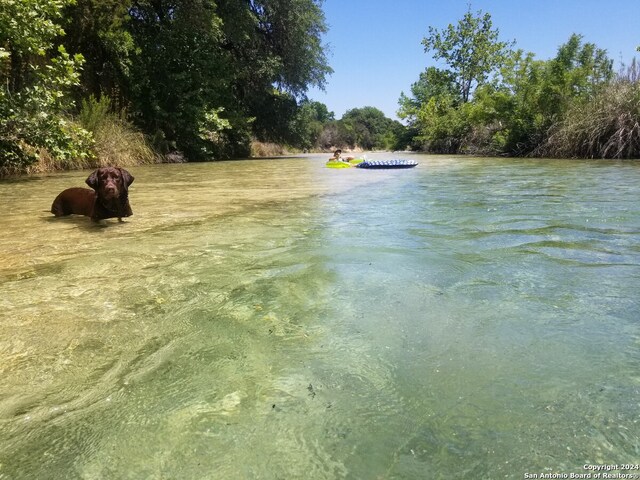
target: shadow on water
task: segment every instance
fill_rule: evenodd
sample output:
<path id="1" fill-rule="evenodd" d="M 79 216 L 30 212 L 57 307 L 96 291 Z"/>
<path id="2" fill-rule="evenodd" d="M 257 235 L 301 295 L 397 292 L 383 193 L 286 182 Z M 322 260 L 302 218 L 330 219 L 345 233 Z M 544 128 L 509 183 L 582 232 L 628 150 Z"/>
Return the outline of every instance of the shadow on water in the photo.
<path id="1" fill-rule="evenodd" d="M 640 427 L 636 420 L 640 361 L 637 286 L 640 275 L 640 170 L 636 165 L 416 156 L 421 165 L 405 172 L 324 169 L 324 157 L 299 159 L 157 166 L 137 168 L 130 195 L 134 216 L 120 224 L 116 219 L 95 223 L 84 217 L 55 218 L 43 212 L 61 189 L 82 184 L 87 172 L 69 173 L 36 182 L 0 183 L 10 213 L 0 219 L 0 393 L 0 478 L 233 478 L 397 478 L 523 478 L 526 473 L 584 473 L 583 465 L 634 463 L 640 453 Z"/>
<path id="2" fill-rule="evenodd" d="M 110 219 L 109 220 L 93 221 L 86 217 L 77 215 L 71 215 L 60 217 L 51 216 L 50 212 L 46 212 L 47 216 L 42 218 L 42 222 L 49 224 L 55 224 L 72 225 L 79 229 L 89 232 L 93 232 L 108 228 L 119 228 L 126 227 L 128 220 L 119 221 Z"/>

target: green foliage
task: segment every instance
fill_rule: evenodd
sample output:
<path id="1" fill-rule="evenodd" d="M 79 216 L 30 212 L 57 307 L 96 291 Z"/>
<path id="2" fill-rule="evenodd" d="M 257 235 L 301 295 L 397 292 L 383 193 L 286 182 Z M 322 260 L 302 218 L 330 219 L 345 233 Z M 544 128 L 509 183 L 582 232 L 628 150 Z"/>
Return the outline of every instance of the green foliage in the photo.
<path id="1" fill-rule="evenodd" d="M 475 15 L 469 10 L 456 25 L 451 24 L 442 32 L 430 26 L 428 37 L 424 38 L 422 43 L 426 51 L 433 51 L 435 59 L 444 60 L 447 70 L 430 67 L 421 74 L 419 80 L 411 87 L 411 98 L 401 93 L 399 115 L 409 123 L 409 128 L 417 133 L 410 143 L 413 147 L 441 153 L 459 153 L 472 150 L 467 141 L 474 136 L 474 122 L 494 116 L 496 105 L 487 105 L 482 109 L 468 103 L 475 102 L 475 94 L 497 86 L 500 70 L 510 56 L 510 43 L 499 41 L 499 30 L 493 29 L 491 16 L 478 11 Z"/>
<path id="2" fill-rule="evenodd" d="M 540 101 L 542 109 L 552 115 L 561 115 L 568 106 L 571 100 L 575 98 L 587 98 L 597 92 L 599 86 L 611 80 L 613 73 L 612 66 L 613 62 L 607 56 L 605 50 L 599 49 L 592 43 L 583 44 L 581 35 L 572 34 L 567 43 L 559 47 L 557 56 L 547 63 Z"/>
<path id="3" fill-rule="evenodd" d="M 622 73 L 613 81 L 608 83 L 593 95 L 571 104 L 562 121 L 553 127 L 550 136 L 540 148 L 541 155 L 560 157 L 601 158 L 640 158 L 640 73 L 635 58 L 627 72 Z"/>
<path id="4" fill-rule="evenodd" d="M 77 0 L 66 7 L 63 21 L 66 34 L 62 40 L 68 51 L 81 52 L 86 60 L 81 76 L 82 96 L 95 95 L 93 96 L 107 95 L 120 107 L 126 105 L 128 100 L 127 95 L 133 58 L 136 54 L 136 45 L 128 27 L 130 0 Z"/>
<path id="5" fill-rule="evenodd" d="M 272 88 L 270 92 L 260 96 L 253 101 L 252 108 L 253 113 L 252 132 L 254 136 L 262 141 L 293 145 L 297 143 L 295 125 L 299 108 L 297 101 L 292 94 Z"/>
<path id="6" fill-rule="evenodd" d="M 198 130 L 200 138 L 204 141 L 204 153 L 213 158 L 217 156 L 221 156 L 221 152 L 220 147 L 228 142 L 225 132 L 232 129 L 230 121 L 220 115 L 224 115 L 224 107 L 212 108 L 208 111 L 204 113 L 204 117 L 201 122 Z"/>
<path id="7" fill-rule="evenodd" d="M 79 123 L 87 130 L 91 132 L 95 132 L 100 128 L 103 123 L 107 122 L 112 115 L 112 103 L 109 97 L 105 95 L 98 100 L 94 95 L 90 95 L 87 99 L 83 99 L 81 103 L 81 109 L 78 118 Z"/>
<path id="8" fill-rule="evenodd" d="M 397 138 L 406 136 L 402 125 L 384 118 L 381 112 L 357 112 L 338 122 L 322 103 L 306 101 L 305 93 L 310 86 L 324 87 L 326 76 L 331 73 L 321 36 L 327 31 L 321 0 L 174 0 L 170 2 L 150 0 L 4 0 L 0 5 L 0 120 L 0 163 L 15 170 L 24 169 L 37 159 L 54 168 L 65 165 L 82 166 L 104 162 L 124 164 L 152 161 L 146 137 L 158 154 L 197 160 L 248 156 L 251 140 L 274 142 L 302 149 L 317 148 L 336 127 L 331 142 L 382 149 L 397 144 Z"/>
<path id="9" fill-rule="evenodd" d="M 321 44 L 321 35 L 326 29 L 323 13 L 317 0 L 266 0 L 247 2 L 224 0 L 180 0 L 170 3 L 140 0 L 130 10 L 127 24 L 138 52 L 132 60 L 130 87 L 130 97 L 144 131 L 161 132 L 166 144 L 185 152 L 187 157 L 195 160 L 239 156 L 247 153 L 251 136 L 266 141 L 292 142 L 289 126 L 295 121 L 297 111 L 296 96 L 302 95 L 310 85 L 323 86 L 325 75 L 330 72 Z M 207 115 L 214 110 L 229 124 L 223 131 L 215 131 L 213 135 L 201 135 L 201 126 L 207 123 Z"/>
<path id="10" fill-rule="evenodd" d="M 320 0 L 263 0 L 247 2 L 238 2 L 234 0 L 222 0 L 217 3 L 225 39 L 224 48 L 231 53 L 229 71 L 233 73 L 232 84 L 234 98 L 247 116 L 253 118 L 251 134 L 259 140 L 277 142 L 308 148 L 310 141 L 304 138 L 304 119 L 310 112 L 298 112 L 300 105 L 298 99 L 304 100 L 305 91 L 312 85 L 323 88 L 326 76 L 332 72 L 328 65 L 321 39 L 327 28 Z"/>
<path id="11" fill-rule="evenodd" d="M 170 148 L 179 149 L 194 160 L 205 158 L 214 148 L 210 141 L 201 135 L 201 126 L 206 123 L 206 114 L 213 110 L 224 106 L 224 82 L 229 79 L 222 72 L 226 72 L 228 67 L 220 47 L 222 39 L 221 22 L 215 13 L 211 2 L 203 1 L 180 0 L 170 3 L 143 0 L 135 2 L 129 12 L 128 27 L 137 47 L 137 52 L 132 61 L 128 95 L 140 126 L 147 132 L 161 132 Z"/>
<path id="12" fill-rule="evenodd" d="M 70 118 L 74 105 L 69 92 L 79 84 L 78 72 L 83 62 L 81 54 L 69 55 L 63 46 L 53 49 L 55 38 L 64 33 L 58 23 L 64 7 L 71 4 L 71 0 L 40 0 L 18 1 L 9 0 L 3 3 L 0 13 L 0 43 L 4 48 L 1 60 L 0 79 L 3 85 L 0 91 L 0 143 L 5 147 L 0 150 L 0 170 L 6 173 L 20 172 L 44 155 L 67 160 L 73 158 L 86 158 L 91 154 L 92 136 Z"/>
<path id="13" fill-rule="evenodd" d="M 600 95 L 612 79 L 612 62 L 603 50 L 590 43 L 584 43 L 580 35 L 571 35 L 567 42 L 559 47 L 556 57 L 546 61 L 535 60 L 533 54 L 511 49 L 511 44 L 498 41 L 498 31 L 492 29 L 490 14 L 473 16 L 469 11 L 456 26 L 451 25 L 443 32 L 430 28 L 430 35 L 422 41 L 426 49 L 435 51 L 434 58 L 445 60 L 450 70 L 441 70 L 431 67 L 421 74 L 419 80 L 411 88 L 411 97 L 401 94 L 399 115 L 409 122 L 409 128 L 416 132 L 411 145 L 434 152 L 459 153 L 476 153 L 496 155 L 523 155 L 540 154 L 549 134 L 553 129 L 556 140 L 561 136 L 556 127 L 564 122 L 567 115 L 577 117 L 589 102 Z M 560 152 L 559 148 L 552 149 L 549 142 L 546 152 Z"/>
<path id="14" fill-rule="evenodd" d="M 393 132 L 394 122 L 386 117 L 383 112 L 376 108 L 370 107 L 357 108 L 347 111 L 343 117 L 342 121 L 348 129 L 353 132 L 353 144 L 349 146 L 358 146 L 366 150 L 373 150 L 378 149 L 383 150 L 391 148 L 395 145 L 395 138 Z"/>
<path id="15" fill-rule="evenodd" d="M 353 149 L 358 148 L 366 150 L 397 150 L 405 148 L 409 139 L 406 135 L 406 127 L 400 123 L 386 117 L 383 112 L 376 108 L 369 106 L 348 110 L 340 120 L 333 120 L 333 114 L 323 127 L 321 132 L 317 138 L 316 147 L 327 150 L 336 147 Z"/>
<path id="16" fill-rule="evenodd" d="M 325 126 L 329 123 L 334 121 L 334 116 L 333 112 L 329 112 L 326 106 L 319 102 L 305 100 L 300 105 L 296 116 L 290 127 L 293 139 L 292 145 L 306 151 L 319 147 L 319 141 Z"/>
<path id="17" fill-rule="evenodd" d="M 435 67 L 430 67 L 421 73 L 418 81 L 411 86 L 411 97 L 406 96 L 402 91 L 399 102 L 400 108 L 398 112 L 399 117 L 406 120 L 411 123 L 415 122 L 418 111 L 422 105 L 427 103 L 431 98 L 445 96 L 454 100 L 458 103 L 462 102 L 456 83 L 454 74 L 449 71 L 439 69 Z"/>
<path id="18" fill-rule="evenodd" d="M 418 139 L 425 149 L 435 153 L 462 153 L 464 139 L 470 130 L 469 109 L 465 106 L 456 107 L 455 99 L 447 95 L 439 95 L 430 98 L 418 111 L 417 119 L 421 127 L 421 134 Z"/>
<path id="19" fill-rule="evenodd" d="M 525 55 L 520 51 L 513 53 L 502 72 L 502 84 L 493 92 L 487 92 L 477 101 L 481 105 L 492 102 L 498 104 L 491 122 L 499 126 L 496 130 L 505 141 L 500 148 L 496 149 L 497 144 L 486 150 L 490 153 L 517 155 L 533 154 L 545 140 L 550 128 L 562 120 L 573 104 L 586 101 L 592 98 L 612 78 L 612 62 L 606 56 L 606 52 L 589 43 L 583 44 L 580 36 L 572 35 L 566 44 L 561 45 L 555 58 L 547 61 L 536 61 L 532 54 Z"/>
<path id="20" fill-rule="evenodd" d="M 85 163 L 83 167 L 113 165 L 126 166 L 153 163 L 156 157 L 145 136 L 128 121 L 124 112 L 115 112 L 111 99 L 105 95 L 98 99 L 92 95 L 88 98 L 83 100 L 78 119 L 83 128 L 92 133 L 95 140 L 93 148 L 95 159 L 90 165 Z"/>
<path id="21" fill-rule="evenodd" d="M 62 15 L 63 8 L 73 2 L 73 0 L 4 0 L 0 12 L 0 43 L 7 51 L 12 57 L 43 56 L 54 46 L 53 42 L 56 37 L 65 34 L 58 21 Z"/>
<path id="22" fill-rule="evenodd" d="M 446 30 L 441 31 L 429 26 L 429 36 L 423 39 L 422 43 L 426 51 L 434 51 L 434 59 L 443 59 L 448 66 L 457 86 L 463 103 L 470 100 L 474 88 L 485 84 L 489 78 L 502 64 L 510 47 L 510 43 L 498 41 L 499 31 L 492 29 L 492 22 L 490 14 L 483 14 L 479 10 L 475 16 L 469 10 L 456 26 L 449 24 Z"/>
<path id="23" fill-rule="evenodd" d="M 318 145 L 321 150 L 331 150 L 337 147 L 344 149 L 345 148 L 354 148 L 356 144 L 355 133 L 351 125 L 346 124 L 340 120 L 336 120 L 325 124 L 318 140 Z"/>

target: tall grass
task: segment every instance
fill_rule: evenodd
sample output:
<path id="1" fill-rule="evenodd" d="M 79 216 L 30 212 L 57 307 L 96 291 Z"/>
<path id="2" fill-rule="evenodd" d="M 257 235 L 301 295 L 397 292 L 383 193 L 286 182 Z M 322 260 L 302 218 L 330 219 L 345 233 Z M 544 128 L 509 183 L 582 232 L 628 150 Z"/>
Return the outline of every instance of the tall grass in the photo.
<path id="1" fill-rule="evenodd" d="M 563 120 L 552 129 L 540 152 L 544 155 L 554 157 L 631 159 L 640 157 L 640 69 L 635 59 L 630 66 L 618 74 L 617 78 L 608 84 L 589 101 L 577 103 L 570 107 Z"/>
<path id="2" fill-rule="evenodd" d="M 0 172 L 0 174 L 41 173 L 62 170 L 89 169 L 104 166 L 134 166 L 144 164 L 156 163 L 160 158 L 151 147 L 143 134 L 127 121 L 123 113 L 117 113 L 113 111 L 110 99 L 104 95 L 99 100 L 92 96 L 82 101 L 82 105 L 79 115 L 73 119 L 68 118 L 62 120 L 69 135 L 86 136 L 90 146 L 85 150 L 73 156 L 67 156 L 56 155 L 46 148 L 33 149 L 32 153 L 37 159 L 34 163 L 14 172 Z"/>
<path id="3" fill-rule="evenodd" d="M 291 149 L 284 145 L 280 144 L 273 143 L 263 142 L 256 140 L 251 141 L 251 151 L 250 156 L 256 158 L 264 158 L 280 156 L 285 155 L 292 153 L 292 149 Z"/>
<path id="4" fill-rule="evenodd" d="M 118 114 L 113 112 L 110 99 L 106 96 L 102 96 L 99 100 L 92 96 L 82 102 L 82 106 L 78 120 L 82 126 L 93 134 L 95 142 L 94 148 L 95 156 L 92 167 L 114 165 L 123 166 L 132 166 L 157 162 L 157 157 L 142 133 L 135 128 L 131 123 L 127 121 L 123 113 Z"/>

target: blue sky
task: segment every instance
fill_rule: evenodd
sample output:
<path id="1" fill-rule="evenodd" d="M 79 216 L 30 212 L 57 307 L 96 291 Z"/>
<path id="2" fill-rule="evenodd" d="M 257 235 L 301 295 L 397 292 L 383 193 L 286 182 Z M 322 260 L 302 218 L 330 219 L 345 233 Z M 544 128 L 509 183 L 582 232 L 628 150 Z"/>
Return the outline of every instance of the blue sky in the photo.
<path id="1" fill-rule="evenodd" d="M 429 25 L 442 30 L 450 23 L 455 24 L 466 12 L 470 2 L 473 13 L 480 10 L 491 14 L 494 27 L 499 29 L 501 40 L 516 40 L 516 48 L 533 52 L 539 60 L 552 58 L 560 45 L 566 42 L 572 33 L 582 34 L 585 41 L 606 49 L 618 68 L 622 62 L 627 63 L 640 54 L 635 49 L 640 43 L 640 0 L 475 0 L 471 2 L 467 0 L 325 0 L 323 6 L 329 30 L 324 39 L 329 46 L 329 63 L 335 72 L 328 79 L 325 93 L 316 89 L 309 90 L 309 98 L 324 103 L 339 119 L 348 109 L 369 106 L 380 108 L 389 118 L 396 118 L 397 104 L 401 92 L 409 93 L 411 85 L 426 67 L 437 64 L 423 48 L 420 41 L 428 34 Z"/>

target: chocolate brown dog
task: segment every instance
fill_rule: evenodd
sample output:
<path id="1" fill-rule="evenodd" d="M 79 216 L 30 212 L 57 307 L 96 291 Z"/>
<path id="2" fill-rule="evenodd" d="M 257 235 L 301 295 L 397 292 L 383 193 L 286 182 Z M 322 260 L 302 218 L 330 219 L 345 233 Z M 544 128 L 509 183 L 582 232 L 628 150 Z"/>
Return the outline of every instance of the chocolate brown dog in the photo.
<path id="1" fill-rule="evenodd" d="M 126 169 L 112 167 L 103 167 L 95 170 L 85 181 L 93 190 L 82 188 L 70 188 L 63 191 L 56 197 L 50 210 L 56 217 L 74 214 L 89 216 L 94 221 L 116 217 L 121 221 L 123 217 L 127 217 L 133 215 L 128 199 L 128 188 L 135 179 Z"/>

